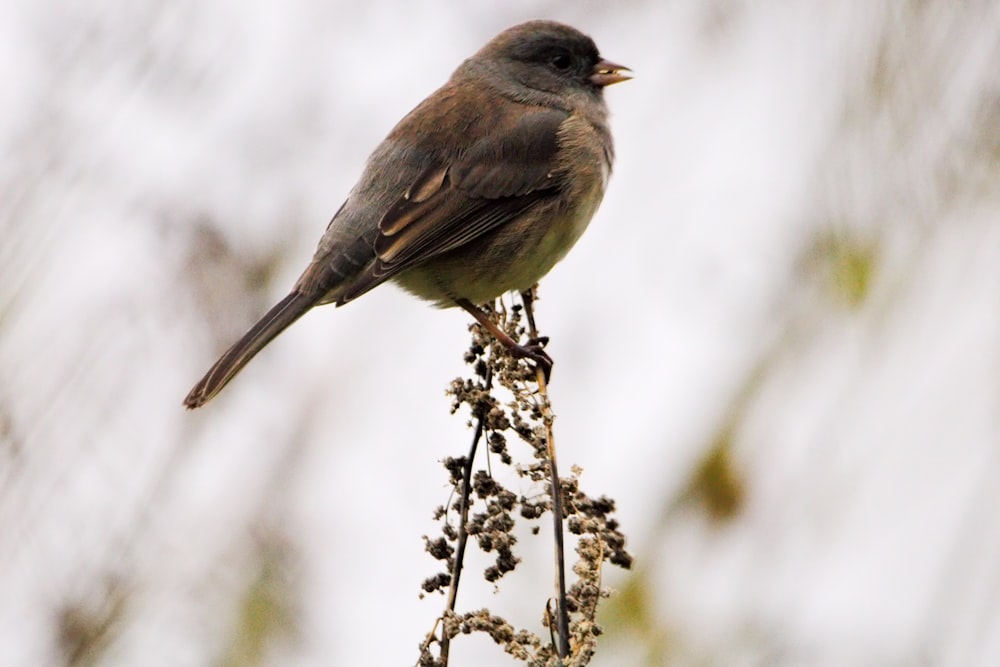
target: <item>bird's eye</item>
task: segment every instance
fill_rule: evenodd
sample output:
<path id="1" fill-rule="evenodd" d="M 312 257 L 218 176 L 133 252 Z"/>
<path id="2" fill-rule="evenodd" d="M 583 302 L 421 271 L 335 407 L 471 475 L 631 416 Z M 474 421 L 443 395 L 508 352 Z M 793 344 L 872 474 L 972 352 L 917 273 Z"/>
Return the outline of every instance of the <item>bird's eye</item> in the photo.
<path id="1" fill-rule="evenodd" d="M 572 59 L 570 55 L 566 53 L 557 53 L 550 58 L 551 64 L 557 69 L 563 71 L 569 69 L 572 64 Z"/>

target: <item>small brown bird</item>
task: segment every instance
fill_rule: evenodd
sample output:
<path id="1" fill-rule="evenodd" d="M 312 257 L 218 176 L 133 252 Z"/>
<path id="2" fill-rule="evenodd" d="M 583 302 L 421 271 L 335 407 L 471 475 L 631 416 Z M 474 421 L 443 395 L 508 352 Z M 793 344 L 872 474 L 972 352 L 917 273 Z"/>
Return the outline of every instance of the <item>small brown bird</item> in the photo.
<path id="1" fill-rule="evenodd" d="M 479 306 L 510 290 L 528 290 L 562 259 L 581 235 L 600 204 L 612 166 L 613 146 L 602 92 L 606 86 L 629 79 L 627 68 L 602 59 L 592 39 L 571 27 L 551 21 L 531 21 L 503 31 L 458 67 L 448 82 L 406 115 L 371 155 L 361 177 L 327 227 L 312 260 L 291 291 L 223 355 L 186 397 L 184 404 L 193 410 L 213 398 L 261 349 L 312 307 L 329 303 L 343 305 L 390 279 L 415 295 L 443 307 L 462 306 L 517 356 L 531 358 L 548 372 L 552 362 L 539 345 L 519 345 L 490 322 Z"/>

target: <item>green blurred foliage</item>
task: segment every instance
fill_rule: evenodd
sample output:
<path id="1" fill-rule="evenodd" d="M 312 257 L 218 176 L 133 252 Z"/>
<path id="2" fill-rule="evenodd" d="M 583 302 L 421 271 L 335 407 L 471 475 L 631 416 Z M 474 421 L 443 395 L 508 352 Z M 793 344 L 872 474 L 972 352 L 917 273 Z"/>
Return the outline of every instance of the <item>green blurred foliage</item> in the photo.
<path id="1" fill-rule="evenodd" d="M 292 593 L 287 575 L 286 555 L 280 547 L 266 544 L 260 547 L 260 558 L 255 576 L 251 579 L 240 601 L 232 642 L 227 648 L 219 664 L 225 667 L 246 667 L 269 664 L 269 650 L 276 642 L 294 635 L 297 626 Z"/>
<path id="2" fill-rule="evenodd" d="M 864 302 L 870 293 L 878 264 L 878 246 L 874 241 L 865 239 L 856 234 L 845 231 L 828 232 L 817 241 L 813 255 L 819 271 L 836 299 L 851 308 L 857 308 Z"/>

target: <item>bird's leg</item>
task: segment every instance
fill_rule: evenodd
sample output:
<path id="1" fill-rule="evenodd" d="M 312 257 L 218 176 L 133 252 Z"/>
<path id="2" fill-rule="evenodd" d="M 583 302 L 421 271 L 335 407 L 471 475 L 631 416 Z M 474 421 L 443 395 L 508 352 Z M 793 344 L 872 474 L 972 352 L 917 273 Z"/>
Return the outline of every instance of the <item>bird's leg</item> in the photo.
<path id="1" fill-rule="evenodd" d="M 541 339 L 532 339 L 525 345 L 520 344 L 504 331 L 494 322 L 489 317 L 483 310 L 474 305 L 466 299 L 456 299 L 456 303 L 470 314 L 484 327 L 489 331 L 494 338 L 507 348 L 514 358 L 527 358 L 533 361 L 544 373 L 546 382 L 548 382 L 552 371 L 553 361 L 543 348 L 545 340 Z"/>
<path id="2" fill-rule="evenodd" d="M 528 346 L 535 345 L 544 347 L 549 341 L 549 337 L 545 336 L 538 336 L 533 310 L 533 305 L 535 298 L 535 291 L 536 285 L 520 293 L 521 298 L 529 326 L 529 339 Z"/>

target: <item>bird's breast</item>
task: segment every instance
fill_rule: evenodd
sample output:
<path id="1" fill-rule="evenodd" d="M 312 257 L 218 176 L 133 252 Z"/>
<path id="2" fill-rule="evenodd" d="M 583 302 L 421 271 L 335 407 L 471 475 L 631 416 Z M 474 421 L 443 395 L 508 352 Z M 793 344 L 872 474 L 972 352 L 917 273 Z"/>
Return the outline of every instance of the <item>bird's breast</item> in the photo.
<path id="1" fill-rule="evenodd" d="M 584 233 L 602 200 L 611 169 L 612 151 L 608 134 L 583 116 L 570 115 L 558 130 L 558 156 L 552 180 L 558 185 L 543 196 L 539 197 L 516 218 L 454 250 L 434 258 L 403 273 L 395 280 L 410 292 L 443 306 L 454 305 L 454 298 L 463 298 L 475 304 L 486 303 L 508 291 L 529 289 L 550 271 L 569 251 Z"/>

